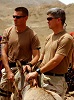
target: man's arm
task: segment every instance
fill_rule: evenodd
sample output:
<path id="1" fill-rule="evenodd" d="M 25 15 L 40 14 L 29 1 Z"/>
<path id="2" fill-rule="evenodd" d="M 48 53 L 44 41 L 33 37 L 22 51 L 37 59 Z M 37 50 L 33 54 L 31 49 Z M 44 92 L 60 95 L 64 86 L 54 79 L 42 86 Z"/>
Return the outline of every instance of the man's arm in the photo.
<path id="1" fill-rule="evenodd" d="M 23 72 L 27 71 L 30 72 L 31 71 L 31 67 L 38 62 L 38 60 L 40 56 L 40 52 L 37 48 L 36 50 L 32 50 L 32 53 L 33 57 L 31 61 L 26 64 L 28 65 L 24 66 L 23 67 Z"/>
<path id="2" fill-rule="evenodd" d="M 40 69 L 41 73 L 43 73 L 49 71 L 53 69 L 62 61 L 65 56 L 64 55 L 56 54 L 55 55 L 48 63 L 47 63 L 42 67 Z"/>
<path id="3" fill-rule="evenodd" d="M 55 54 L 54 58 L 53 58 L 46 64 L 40 68 L 40 73 L 44 73 L 53 69 L 63 60 L 64 56 L 65 55 Z M 26 76 L 26 81 L 30 80 L 28 79 L 36 78 L 38 75 L 37 71 L 30 73 Z"/>
<path id="4" fill-rule="evenodd" d="M 36 49 L 37 50 L 32 50 L 33 57 L 31 61 L 32 66 L 33 65 L 36 64 L 39 59 L 40 55 L 40 50 Z"/>
<path id="5" fill-rule="evenodd" d="M 7 75 L 7 78 L 12 80 L 14 76 L 9 66 L 8 61 L 7 53 L 8 45 L 7 43 L 3 44 L 2 43 L 2 47 L 1 51 L 2 55 L 2 62 L 6 71 Z"/>
<path id="6" fill-rule="evenodd" d="M 43 60 L 45 52 L 43 51 L 40 56 L 39 60 Z"/>
<path id="7" fill-rule="evenodd" d="M 7 73 L 9 69 L 8 61 L 7 52 L 7 42 L 6 44 L 2 44 L 2 50 L 1 48 L 2 58 L 2 62 L 6 70 Z"/>

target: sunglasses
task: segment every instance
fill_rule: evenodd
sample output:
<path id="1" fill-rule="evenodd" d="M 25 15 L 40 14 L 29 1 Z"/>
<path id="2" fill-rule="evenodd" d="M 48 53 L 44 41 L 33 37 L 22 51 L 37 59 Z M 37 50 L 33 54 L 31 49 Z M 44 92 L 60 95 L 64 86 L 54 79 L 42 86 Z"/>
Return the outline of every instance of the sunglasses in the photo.
<path id="1" fill-rule="evenodd" d="M 24 17 L 26 16 L 17 16 L 13 15 L 13 18 L 19 19 Z"/>
<path id="2" fill-rule="evenodd" d="M 52 17 L 48 17 L 47 20 L 50 21 L 53 19 L 56 19 Z"/>

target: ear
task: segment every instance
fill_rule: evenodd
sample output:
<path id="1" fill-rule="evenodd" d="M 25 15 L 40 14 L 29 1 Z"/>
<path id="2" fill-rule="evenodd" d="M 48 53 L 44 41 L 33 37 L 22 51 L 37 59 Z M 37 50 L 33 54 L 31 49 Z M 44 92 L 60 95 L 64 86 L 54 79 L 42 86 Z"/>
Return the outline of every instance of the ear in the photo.
<path id="1" fill-rule="evenodd" d="M 58 18 L 58 21 L 62 20 L 60 19 L 62 18 Z"/>
<path id="2" fill-rule="evenodd" d="M 58 23 L 62 22 L 61 19 L 62 18 L 59 18 L 57 19 Z"/>

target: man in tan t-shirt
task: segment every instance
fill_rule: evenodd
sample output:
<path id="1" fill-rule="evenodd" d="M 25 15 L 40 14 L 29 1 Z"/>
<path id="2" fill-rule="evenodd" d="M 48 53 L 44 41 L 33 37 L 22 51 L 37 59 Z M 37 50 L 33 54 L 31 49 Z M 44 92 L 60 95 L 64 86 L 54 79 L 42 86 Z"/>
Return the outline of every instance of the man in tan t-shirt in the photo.
<path id="1" fill-rule="evenodd" d="M 41 77 L 42 75 L 41 82 L 41 86 L 46 89 L 52 91 L 56 92 L 57 93 L 64 99 L 64 95 L 65 95 L 67 89 L 67 85 L 65 79 L 65 77 L 64 76 L 68 69 L 70 61 L 70 57 L 73 47 L 73 39 L 71 35 L 67 33 L 64 27 L 65 21 L 66 20 L 65 11 L 63 9 L 57 8 L 52 8 L 48 10 L 47 15 L 48 16 L 47 19 L 49 28 L 53 30 L 53 33 L 49 35 L 46 39 L 44 50 L 40 59 L 43 60 L 40 66 L 39 65 L 40 69 L 39 67 L 35 72 L 31 73 L 29 73 L 26 77 L 27 82 L 29 79 L 34 78 L 38 76 L 38 74 L 42 74 Z"/>
<path id="2" fill-rule="evenodd" d="M 13 15 L 14 25 L 6 29 L 5 30 L 2 37 L 2 57 L 3 67 L 4 67 L 2 71 L 2 76 L 0 86 L 0 100 L 11 100 L 10 97 L 13 91 L 14 94 L 14 92 L 18 94 L 16 90 L 15 92 L 15 88 L 13 88 L 13 83 L 16 84 L 13 82 L 17 81 L 17 83 L 19 83 L 18 81 L 19 79 L 20 81 L 19 76 L 21 73 L 21 85 L 25 83 L 22 82 L 25 80 L 22 72 L 20 73 L 20 66 L 17 70 L 16 63 L 17 60 L 20 61 L 20 62 L 23 67 L 22 69 L 21 67 L 21 69 L 24 73 L 27 69 L 27 71 L 31 71 L 33 65 L 38 61 L 40 54 L 40 44 L 37 34 L 31 29 L 26 25 L 26 22 L 28 18 L 28 12 L 27 8 L 23 7 L 17 7 L 17 9 L 16 7 Z M 16 97 L 13 99 L 18 100 L 18 98 Z M 23 88 L 23 86 L 22 86 L 18 88 Z M 13 70 L 14 69 L 16 70 Z"/>

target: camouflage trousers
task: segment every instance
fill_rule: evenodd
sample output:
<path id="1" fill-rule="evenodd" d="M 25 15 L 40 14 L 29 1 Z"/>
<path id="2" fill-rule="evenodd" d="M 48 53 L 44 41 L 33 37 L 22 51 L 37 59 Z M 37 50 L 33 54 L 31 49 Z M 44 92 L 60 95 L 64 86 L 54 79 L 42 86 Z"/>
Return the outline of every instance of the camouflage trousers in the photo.
<path id="1" fill-rule="evenodd" d="M 17 94 L 17 92 L 14 85 L 13 84 L 13 83 L 7 80 L 7 75 L 5 71 L 5 69 L 6 68 L 2 69 L 2 75 L 0 85 L 0 100 L 15 100 L 19 100 Z M 13 67 L 12 70 L 15 76 L 15 81 L 16 85 L 18 88 L 19 91 L 23 86 L 24 82 L 24 77 L 22 77 L 23 79 L 22 78 L 23 81 L 21 85 L 21 74 L 17 67 L 16 66 L 15 71 Z M 11 99 L 12 92 L 14 94 L 13 99 Z"/>
<path id="2" fill-rule="evenodd" d="M 46 75 L 42 74 L 41 77 L 41 87 L 46 88 L 44 89 L 52 91 L 58 94 L 64 99 L 64 97 L 66 93 L 68 87 L 64 77 L 62 76 L 54 76 Z"/>

